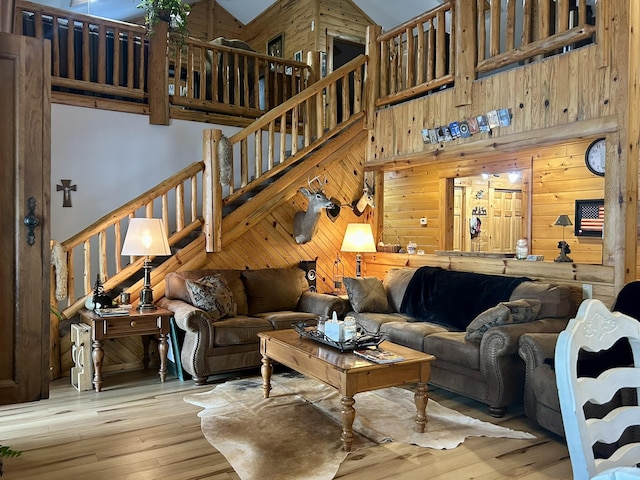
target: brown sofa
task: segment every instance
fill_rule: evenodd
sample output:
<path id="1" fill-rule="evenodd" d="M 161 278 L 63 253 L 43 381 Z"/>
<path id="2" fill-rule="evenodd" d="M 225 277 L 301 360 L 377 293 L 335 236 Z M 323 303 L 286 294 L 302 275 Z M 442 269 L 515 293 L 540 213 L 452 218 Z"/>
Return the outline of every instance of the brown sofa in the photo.
<path id="1" fill-rule="evenodd" d="M 521 279 L 516 279 L 501 292 L 489 293 L 491 283 L 509 282 L 509 277 L 431 269 L 428 274 L 437 273 L 438 282 L 430 286 L 434 296 L 444 300 L 445 305 L 470 317 L 452 326 L 446 323 L 446 318 L 434 316 L 432 321 L 424 321 L 407 314 L 407 301 L 404 297 L 417 268 L 405 267 L 389 271 L 380 285 L 376 285 L 377 279 L 345 279 L 350 300 L 357 323 L 369 331 L 381 331 L 387 334 L 390 341 L 432 354 L 436 357 L 431 369 L 431 384 L 475 399 L 489 405 L 489 412 L 495 416 L 503 416 L 508 405 L 522 402 L 525 366 L 518 354 L 518 342 L 521 335 L 528 332 L 560 332 L 575 311 L 568 287 Z M 474 311 L 492 304 L 501 294 L 508 303 L 495 306 L 479 313 L 478 319 L 486 318 L 492 312 L 507 305 L 517 304 L 516 300 L 527 299 L 540 310 L 525 323 L 496 322 L 505 324 L 486 328 L 480 339 L 469 340 L 472 329 L 468 324 L 475 318 Z M 423 302 L 429 304 L 429 298 L 423 298 Z"/>
<path id="2" fill-rule="evenodd" d="M 314 325 L 319 315 L 331 316 L 334 310 L 341 317 L 348 309 L 348 301 L 335 296 L 310 292 L 304 270 L 297 268 L 242 270 L 203 270 L 168 273 L 165 278 L 165 296 L 158 301 L 158 305 L 173 311 L 176 324 L 185 334 L 180 357 L 184 368 L 198 385 L 205 384 L 209 375 L 258 366 L 262 364 L 257 333 L 273 330 L 291 328 L 292 322 L 303 321 Z M 221 276 L 231 291 L 237 310 L 236 314 L 220 318 L 191 304 L 191 299 L 186 282 L 214 275 Z"/>

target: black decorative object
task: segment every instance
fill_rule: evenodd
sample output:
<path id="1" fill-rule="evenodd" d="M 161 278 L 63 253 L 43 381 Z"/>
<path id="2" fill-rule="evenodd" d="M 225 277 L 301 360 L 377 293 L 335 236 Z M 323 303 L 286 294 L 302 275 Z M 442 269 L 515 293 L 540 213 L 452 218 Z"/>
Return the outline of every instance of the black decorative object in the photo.
<path id="1" fill-rule="evenodd" d="M 96 277 L 96 281 L 94 285 L 93 292 L 93 302 L 94 306 L 98 309 L 107 308 L 112 308 L 112 299 L 105 293 L 104 288 L 101 282 L 99 274 Z"/>
<path id="2" fill-rule="evenodd" d="M 343 341 L 335 341 L 326 336 L 323 332 L 319 331 L 316 327 L 307 327 L 305 322 L 292 323 L 292 328 L 302 337 L 316 341 L 338 349 L 342 352 L 346 351 L 374 346 L 376 347 L 386 339 L 386 333 L 373 333 L 368 331 L 361 326 L 356 326 L 356 337 L 352 339 Z"/>

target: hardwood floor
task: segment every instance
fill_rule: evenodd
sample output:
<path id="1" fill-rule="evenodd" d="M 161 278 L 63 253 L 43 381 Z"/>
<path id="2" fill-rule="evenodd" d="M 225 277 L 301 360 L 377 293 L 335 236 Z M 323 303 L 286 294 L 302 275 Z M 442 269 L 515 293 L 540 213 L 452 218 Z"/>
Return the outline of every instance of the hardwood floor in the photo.
<path id="1" fill-rule="evenodd" d="M 224 458 L 204 438 L 200 429 L 199 408 L 181 400 L 186 392 L 209 391 L 213 386 L 197 387 L 190 381 L 181 382 L 171 377 L 162 385 L 154 371 L 106 374 L 101 393 L 76 391 L 66 378 L 52 382 L 50 400 L 0 407 L 0 443 L 24 451 L 20 457 L 4 459 L 5 478 L 9 480 L 126 479 L 203 479 L 226 480 L 239 478 Z M 339 469 L 336 480 L 412 479 L 498 479 L 515 478 L 531 480 L 544 479 L 571 479 L 571 470 L 566 446 L 561 439 L 538 428 L 519 411 L 497 421 L 504 426 L 533 433 L 537 438 L 533 440 L 470 438 L 454 450 L 435 450 L 393 443 L 385 444 L 351 453 Z M 487 415 L 485 405 L 436 389 L 431 389 L 430 396 L 440 403 L 482 420 L 497 422 Z"/>

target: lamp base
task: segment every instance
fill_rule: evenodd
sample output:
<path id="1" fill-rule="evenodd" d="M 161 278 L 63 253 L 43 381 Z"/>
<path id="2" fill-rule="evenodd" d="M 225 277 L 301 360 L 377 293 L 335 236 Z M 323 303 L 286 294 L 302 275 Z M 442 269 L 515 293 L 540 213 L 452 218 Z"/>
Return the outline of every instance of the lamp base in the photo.
<path id="1" fill-rule="evenodd" d="M 153 291 L 151 287 L 150 276 L 151 266 L 149 261 L 147 257 L 144 263 L 144 282 L 143 287 L 140 293 L 140 301 L 138 306 L 138 310 L 143 311 L 151 311 L 156 310 L 157 307 L 154 305 L 153 298 Z"/>

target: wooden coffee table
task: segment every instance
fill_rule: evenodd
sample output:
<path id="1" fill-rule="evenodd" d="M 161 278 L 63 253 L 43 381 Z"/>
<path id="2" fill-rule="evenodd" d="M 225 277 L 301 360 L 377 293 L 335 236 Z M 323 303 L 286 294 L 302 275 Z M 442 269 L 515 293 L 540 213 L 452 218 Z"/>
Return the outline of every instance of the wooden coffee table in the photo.
<path id="1" fill-rule="evenodd" d="M 417 383 L 415 398 L 417 413 L 415 421 L 417 431 L 423 432 L 427 421 L 426 408 L 428 400 L 427 385 L 430 375 L 430 362 L 436 359 L 433 355 L 427 354 L 386 341 L 379 346 L 400 355 L 405 359 L 399 362 L 390 364 L 377 364 L 361 358 L 350 352 L 342 353 L 337 349 L 301 336 L 293 330 L 280 330 L 278 331 L 259 333 L 262 359 L 263 396 L 268 399 L 271 387 L 272 360 L 282 364 L 298 372 L 312 377 L 337 389 L 341 395 L 342 439 L 344 451 L 350 451 L 353 440 L 353 423 L 355 416 L 354 395 L 361 392 L 413 383 Z"/>

